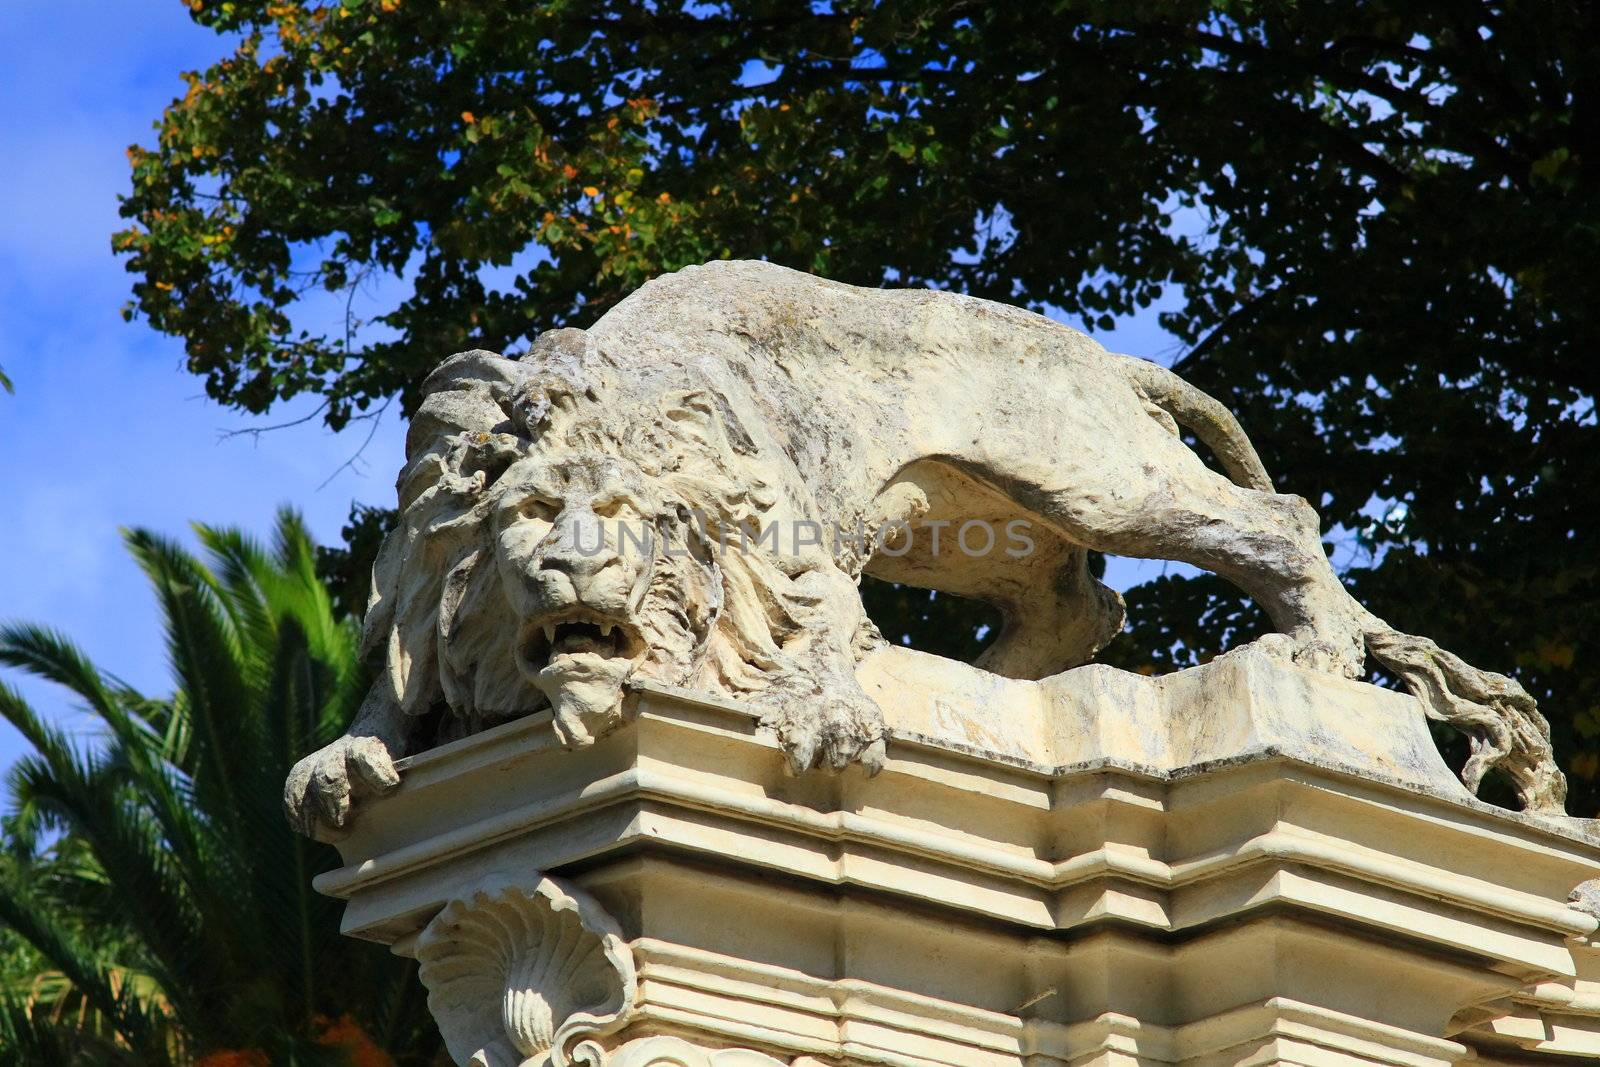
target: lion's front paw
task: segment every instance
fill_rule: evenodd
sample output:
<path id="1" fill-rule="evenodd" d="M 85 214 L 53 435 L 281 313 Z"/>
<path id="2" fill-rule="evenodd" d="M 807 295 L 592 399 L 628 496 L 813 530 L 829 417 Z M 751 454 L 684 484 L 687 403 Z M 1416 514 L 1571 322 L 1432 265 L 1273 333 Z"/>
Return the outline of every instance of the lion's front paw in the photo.
<path id="1" fill-rule="evenodd" d="M 791 773 L 799 774 L 815 767 L 838 771 L 859 759 L 870 776 L 882 769 L 886 754 L 886 728 L 881 711 L 865 693 L 831 691 L 825 688 L 823 692 L 790 699 L 774 707 L 763 719 L 763 725 L 774 730 L 786 756 Z"/>
<path id="2" fill-rule="evenodd" d="M 291 771 L 285 783 L 284 808 L 291 825 L 307 836 L 325 840 L 345 829 L 350 822 L 353 796 L 381 795 L 398 786 L 400 779 L 388 747 L 376 737 L 347 735 L 320 750 L 300 760 Z"/>

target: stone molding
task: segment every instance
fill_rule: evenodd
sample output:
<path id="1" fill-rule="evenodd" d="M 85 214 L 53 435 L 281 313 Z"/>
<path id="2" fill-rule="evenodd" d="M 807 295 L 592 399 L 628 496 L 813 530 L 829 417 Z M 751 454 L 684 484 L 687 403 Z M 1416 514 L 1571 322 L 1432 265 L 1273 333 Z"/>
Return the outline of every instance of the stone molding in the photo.
<path id="1" fill-rule="evenodd" d="M 317 883 L 349 901 L 345 931 L 424 957 L 442 919 L 499 898 L 511 871 L 525 886 L 554 871 L 565 896 L 591 898 L 617 919 L 635 977 L 626 1018 L 571 1038 L 536 1065 L 608 1067 L 645 1036 L 677 1035 L 708 1057 L 693 1067 L 771 1067 L 771 1061 L 910 1067 L 1285 1063 L 1441 1067 L 1475 1056 L 1483 1066 L 1557 1056 L 1600 1057 L 1600 954 L 1588 946 L 1600 921 L 1565 898 L 1600 866 L 1600 838 L 1592 824 L 1495 810 L 1463 794 L 1262 749 L 1172 771 L 1103 761 L 1036 767 L 939 737 L 893 737 L 883 774 L 791 777 L 748 707 L 678 692 L 642 691 L 628 725 L 581 752 L 562 751 L 538 714 L 405 761 L 402 785 L 339 844 L 349 865 Z M 501 1021 L 505 964 L 479 985 L 486 999 L 460 1061 L 501 1039 L 486 1067 L 523 1067 Z"/>
<path id="2" fill-rule="evenodd" d="M 662 810 L 705 811 L 694 824 L 657 818 L 647 836 L 653 842 L 699 852 L 700 822 L 713 819 L 730 830 L 757 824 L 785 834 L 797 847 L 755 850 L 745 859 L 774 873 L 859 886 L 1040 928 L 1066 927 L 1070 899 L 1107 879 L 1142 890 L 1100 905 L 1122 920 L 1175 931 L 1216 919 L 1205 909 L 1163 907 L 1147 895 L 1200 890 L 1254 864 L 1284 862 L 1384 885 L 1473 914 L 1490 914 L 1566 938 L 1591 934 L 1597 919 L 1555 897 L 1487 877 L 1472 863 L 1438 864 L 1429 849 L 1373 848 L 1387 834 L 1405 835 L 1416 817 L 1459 837 L 1492 835 L 1536 862 L 1551 837 L 1591 850 L 1600 840 L 1585 820 L 1548 820 L 1490 807 L 1458 790 L 1436 792 L 1415 783 L 1381 779 L 1371 769 L 1322 764 L 1269 749 L 1165 772 L 1123 761 L 1091 760 L 1072 768 L 1023 766 L 938 739 L 895 737 L 896 758 L 875 787 L 839 782 L 846 791 L 898 797 L 893 807 L 795 804 L 716 775 L 676 770 L 657 758 L 626 771 L 583 780 L 574 756 L 549 739 L 547 721 L 537 715 L 406 761 L 404 789 L 340 846 L 350 865 L 318 876 L 317 888 L 334 896 L 386 899 L 373 891 L 390 882 L 406 885 L 444 861 L 544 827 L 582 824 L 595 830 L 632 798 L 647 798 Z M 1091 842 L 1055 857 L 1021 849 L 981 827 L 1037 825 L 1038 835 L 1071 833 L 1079 803 L 1092 802 L 1113 781 L 1108 803 L 1139 809 L 1166 806 L 1182 790 L 1182 803 L 1249 826 L 1248 793 L 1258 793 L 1260 806 L 1287 803 L 1290 797 L 1347 792 L 1385 827 L 1358 847 L 1311 827 L 1269 821 L 1220 850 L 1157 849 Z M 636 725 L 616 741 L 679 751 L 694 747 L 756 762 L 781 782 L 749 709 L 676 691 L 642 691 Z M 528 786 L 468 796 L 470 780 L 490 766 Z M 916 810 L 949 805 L 978 820 L 974 827 L 930 825 Z M 931 863 L 968 890 L 927 892 L 925 877 L 911 868 Z M 369 937 L 387 937 L 357 906 L 346 922 Z M 862 864 L 858 858 L 888 852 L 904 860 L 893 865 Z M 560 780 L 565 771 L 580 788 L 533 788 Z M 435 831 L 413 836 L 420 820 L 438 820 Z M 1395 698 L 1420 721 L 1415 704 Z"/>
<path id="3" fill-rule="evenodd" d="M 646 938 L 633 944 L 640 964 L 641 1015 L 717 1042 L 777 1043 L 804 1052 L 794 1065 L 814 1064 L 813 1056 L 851 1064 L 914 1067 L 982 1062 L 1037 1065 L 1081 1064 L 1109 1055 L 1114 1062 L 1219 1065 L 1250 1062 L 1256 1049 L 1277 1048 L 1283 1062 L 1305 1064 L 1333 1055 L 1407 1067 L 1441 1067 L 1470 1055 L 1461 1041 L 1429 1035 L 1282 995 L 1266 997 L 1174 1025 L 1111 1010 L 1066 1024 L 1031 1015 L 1031 1004 L 1014 1012 L 997 1012 L 857 980 L 821 980 L 798 972 Z M 1085 961 L 1115 959 L 1126 966 L 1146 951 L 1129 938 L 1099 937 L 1106 955 L 1061 955 L 1058 970 L 1085 976 L 1096 973 Z M 1280 919 L 1254 934 L 1285 939 L 1291 956 L 1313 947 L 1320 931 Z M 1023 950 L 1040 962 L 1057 950 L 1037 941 Z M 1062 989 L 1053 985 L 1028 999 L 1046 1006 Z M 1183 967 L 1204 967 L 1202 952 Z M 1321 1050 L 1308 1057 L 1292 1048 Z"/>
<path id="4" fill-rule="evenodd" d="M 554 878 L 537 877 L 531 889 L 506 875 L 486 879 L 473 890 L 450 901 L 419 935 L 415 947 L 429 1008 L 456 1063 L 476 1067 L 561 1067 L 569 1061 L 565 1049 L 578 1042 L 612 1033 L 624 1023 L 635 1002 L 637 984 L 632 954 L 611 917 L 584 892 Z"/>

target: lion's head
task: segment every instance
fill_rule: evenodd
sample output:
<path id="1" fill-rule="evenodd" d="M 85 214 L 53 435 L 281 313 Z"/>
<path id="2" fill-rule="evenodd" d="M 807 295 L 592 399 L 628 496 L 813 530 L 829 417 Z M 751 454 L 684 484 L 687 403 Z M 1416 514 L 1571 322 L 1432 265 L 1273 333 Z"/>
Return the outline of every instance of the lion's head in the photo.
<path id="1" fill-rule="evenodd" d="M 582 357 L 582 334 L 561 330 L 521 363 L 481 351 L 453 357 L 431 376 L 408 443 L 408 464 L 400 479 L 400 522 L 379 553 L 366 626 L 366 648 L 383 667 L 378 682 L 405 711 L 418 716 L 443 704 L 461 733 L 549 705 L 563 741 L 583 745 L 620 720 L 625 683 L 636 676 L 741 695 L 759 693 L 790 668 L 781 646 L 795 629 L 789 580 L 763 552 L 745 549 L 744 533 L 758 528 L 774 494 L 756 472 L 754 444 L 723 398 L 706 389 L 680 389 L 640 398 L 613 392 Z"/>

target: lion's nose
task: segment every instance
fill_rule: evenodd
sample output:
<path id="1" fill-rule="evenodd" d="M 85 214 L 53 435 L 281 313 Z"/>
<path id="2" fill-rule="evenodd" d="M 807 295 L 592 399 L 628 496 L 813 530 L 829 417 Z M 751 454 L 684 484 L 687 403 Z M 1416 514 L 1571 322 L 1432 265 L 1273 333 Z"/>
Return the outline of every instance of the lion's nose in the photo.
<path id="1" fill-rule="evenodd" d="M 592 577 L 617 562 L 615 555 L 607 550 L 588 555 L 571 551 L 557 551 L 546 554 L 543 565 L 547 569 L 563 573 L 573 579 L 580 580 Z"/>
<path id="2" fill-rule="evenodd" d="M 576 519 L 567 528 L 557 542 L 546 550 L 542 563 L 544 569 L 564 574 L 580 594 L 587 582 L 608 568 L 619 563 L 618 555 L 606 541 L 604 528 L 597 522 L 585 522 Z"/>

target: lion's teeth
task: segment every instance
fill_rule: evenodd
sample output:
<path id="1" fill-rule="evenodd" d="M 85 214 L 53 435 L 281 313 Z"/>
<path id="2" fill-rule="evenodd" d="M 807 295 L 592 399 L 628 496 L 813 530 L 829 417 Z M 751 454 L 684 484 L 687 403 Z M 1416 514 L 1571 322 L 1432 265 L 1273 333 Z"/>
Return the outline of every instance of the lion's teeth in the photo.
<path id="1" fill-rule="evenodd" d="M 609 637 L 614 629 L 613 624 L 608 622 L 601 622 L 600 627 L 601 633 L 603 637 Z"/>
<path id="2" fill-rule="evenodd" d="M 554 624 L 547 623 L 543 625 L 543 630 L 547 643 L 553 644 L 555 640 L 556 628 Z"/>

